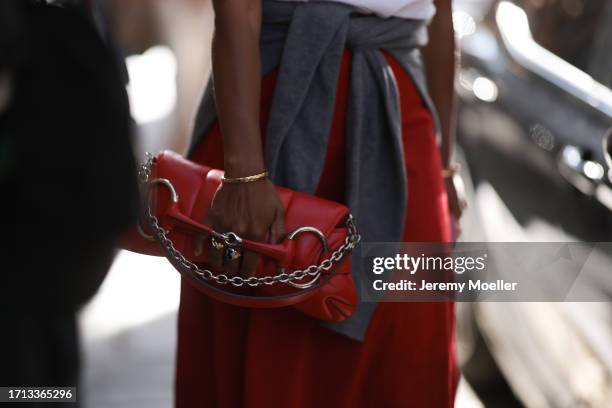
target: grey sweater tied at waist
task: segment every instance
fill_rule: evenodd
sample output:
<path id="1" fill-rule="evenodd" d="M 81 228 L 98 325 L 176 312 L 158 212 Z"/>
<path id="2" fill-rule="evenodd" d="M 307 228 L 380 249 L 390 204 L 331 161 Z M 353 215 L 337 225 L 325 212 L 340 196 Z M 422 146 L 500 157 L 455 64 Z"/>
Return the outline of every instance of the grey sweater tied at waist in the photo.
<path id="1" fill-rule="evenodd" d="M 425 101 L 433 112 L 431 101 L 426 91 L 426 83 L 419 50 L 427 41 L 426 22 L 396 18 L 387 18 L 358 14 L 353 7 L 333 2 L 290 3 L 264 0 L 261 44 L 263 76 L 278 66 L 279 71 L 266 132 L 265 160 L 271 179 L 275 184 L 312 194 L 316 191 L 326 157 L 327 144 L 334 113 L 336 89 L 342 56 L 346 48 L 353 52 L 346 123 L 346 203 L 355 217 L 363 240 L 367 242 L 397 242 L 402 239 L 408 183 L 405 169 L 398 89 L 394 76 L 381 51 L 388 51 L 411 76 Z M 323 323 L 326 327 L 357 340 L 363 340 L 376 304 L 361 302 L 352 318 L 342 323 Z M 192 146 L 192 150 L 217 119 L 212 84 L 209 82 L 197 115 Z M 361 256 L 356 249 L 352 266 L 356 284 L 360 286 Z"/>

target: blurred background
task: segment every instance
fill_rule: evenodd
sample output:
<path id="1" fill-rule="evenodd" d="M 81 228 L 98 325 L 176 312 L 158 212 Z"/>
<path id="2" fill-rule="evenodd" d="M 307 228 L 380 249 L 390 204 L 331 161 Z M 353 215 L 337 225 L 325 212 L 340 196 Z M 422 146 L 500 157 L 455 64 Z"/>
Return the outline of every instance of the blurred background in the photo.
<path id="1" fill-rule="evenodd" d="M 454 24 L 461 45 L 462 59 L 456 89 L 459 100 L 458 135 L 470 205 L 468 216 L 463 220 L 464 240 L 493 242 L 534 241 L 558 242 L 575 241 L 609 241 L 612 237 L 612 192 L 603 145 L 612 127 L 612 0 L 548 0 L 476 1 L 455 1 Z M 569 407 L 612 407 L 612 311 L 609 303 L 564 303 L 479 303 L 458 305 L 458 321 L 463 373 L 486 406 Z M 612 299 L 612 253 L 597 253 L 605 259 L 602 269 L 589 271 L 582 276 L 584 286 L 596 296 Z"/>
<path id="2" fill-rule="evenodd" d="M 458 100 L 458 153 L 470 206 L 462 222 L 463 241 L 610 241 L 612 237 L 612 191 L 603 147 L 612 127 L 612 0 L 454 0 L 454 23 L 461 50 L 461 65 L 456 85 Z M 456 407 L 612 407 L 612 309 L 609 303 L 565 303 L 463 303 L 458 305 L 459 350 L 463 376 Z M 176 315 L 179 295 L 179 275 L 165 261 L 120 251 L 97 295 L 80 311 L 79 322 L 84 357 L 81 388 L 85 408 L 126 407 L 160 408 L 172 406 Z M 137 157 L 166 148 L 184 153 L 189 142 L 192 118 L 210 70 L 210 46 L 213 18 L 210 0 L 105 0 L 99 4 L 98 16 L 106 22 L 126 58 L 131 113 L 138 129 Z M 612 254 L 602 253 L 611 267 L 585 275 L 593 291 L 612 297 Z"/>

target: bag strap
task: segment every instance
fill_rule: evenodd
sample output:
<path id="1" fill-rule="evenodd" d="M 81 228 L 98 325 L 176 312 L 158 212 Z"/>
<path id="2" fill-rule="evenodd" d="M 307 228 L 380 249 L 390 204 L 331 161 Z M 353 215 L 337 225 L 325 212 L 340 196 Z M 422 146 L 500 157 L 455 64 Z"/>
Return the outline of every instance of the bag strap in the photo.
<path id="1" fill-rule="evenodd" d="M 311 265 L 304 269 L 288 272 L 282 268 L 279 274 L 260 277 L 253 276 L 248 278 L 237 276 L 230 277 L 223 273 L 217 274 L 208 269 L 203 269 L 188 259 L 177 249 L 165 230 L 161 226 L 158 218 L 154 215 L 150 205 L 147 205 L 147 216 L 153 236 L 163 249 L 169 262 L 183 275 L 190 277 L 193 283 L 199 283 L 197 287 L 213 298 L 231 304 L 248 307 L 278 307 L 287 306 L 302 302 L 315 294 L 317 289 L 328 282 L 335 274 L 338 266 L 357 245 L 361 238 L 357 231 L 352 215 L 348 216 L 346 221 L 347 233 L 343 244 L 317 265 Z M 239 294 L 225 290 L 211 284 L 213 282 L 219 285 L 230 285 L 236 287 L 256 287 L 280 283 L 289 285 L 301 290 L 289 294 L 273 296 L 254 296 Z M 148 183 L 154 158 L 149 156 L 147 162 L 141 165 L 140 178 L 142 184 Z M 298 282 L 308 276 L 313 278 L 306 283 Z M 332 271 L 324 276 L 325 280 L 320 280 L 322 273 Z"/>
<path id="2" fill-rule="evenodd" d="M 202 290 L 212 297 L 224 302 L 240 306 L 253 307 L 278 307 L 287 306 L 302 302 L 314 294 L 317 289 L 328 282 L 335 273 L 336 268 L 355 247 L 360 239 L 351 216 L 346 221 L 348 233 L 343 244 L 328 257 L 317 265 L 313 265 L 301 270 L 295 270 L 288 273 L 284 270 L 277 274 L 260 277 L 253 276 L 248 278 L 237 276 L 230 277 L 225 274 L 216 274 L 209 269 L 203 269 L 189 260 L 177 249 L 160 224 L 158 219 L 149 208 L 147 212 L 151 229 L 156 239 L 165 252 L 168 260 L 181 274 L 189 277 L 200 284 Z M 274 296 L 253 296 L 238 294 L 224 290 L 209 283 L 211 282 L 221 285 L 230 285 L 236 287 L 255 287 L 280 283 L 291 285 L 300 290 L 290 294 Z M 311 280 L 306 283 L 299 283 L 304 277 L 311 276 Z M 322 272 L 333 271 L 326 275 L 324 280 L 320 280 Z"/>

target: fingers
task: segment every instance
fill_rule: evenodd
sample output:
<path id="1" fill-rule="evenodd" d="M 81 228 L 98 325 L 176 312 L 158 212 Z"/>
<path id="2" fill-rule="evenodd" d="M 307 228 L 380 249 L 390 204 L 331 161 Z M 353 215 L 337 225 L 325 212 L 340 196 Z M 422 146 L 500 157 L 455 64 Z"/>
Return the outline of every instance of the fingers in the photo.
<path id="1" fill-rule="evenodd" d="M 458 199 L 456 200 L 458 201 L 454 201 L 451 208 L 451 213 L 455 218 L 459 220 L 462 216 L 467 206 L 467 204 L 464 200 Z"/>
<path id="2" fill-rule="evenodd" d="M 241 276 L 247 278 L 255 275 L 255 271 L 261 257 L 256 253 L 249 251 L 244 251 L 242 254 L 240 267 L 237 271 Z M 270 224 L 264 221 L 263 223 L 259 224 L 255 223 L 249 226 L 243 233 L 242 237 L 248 239 L 261 242 L 265 240 Z"/>
<path id="3" fill-rule="evenodd" d="M 197 234 L 193 239 L 193 248 L 194 254 L 199 257 L 202 253 L 204 248 L 205 236 L 201 234 Z"/>
<path id="4" fill-rule="evenodd" d="M 283 240 L 285 235 L 284 213 L 281 208 L 275 212 L 275 217 L 268 229 L 269 243 L 277 243 Z M 247 277 L 254 276 L 261 257 L 256 253 L 245 251 L 242 257 L 242 264 L 240 270 L 240 276 Z M 265 237 L 261 237 L 259 240 L 265 239 Z"/>
<path id="5" fill-rule="evenodd" d="M 245 251 L 242 256 L 242 262 L 241 267 L 239 272 L 242 277 L 247 278 L 255 275 L 255 272 L 260 259 L 259 255 L 253 252 Z"/>
<path id="6" fill-rule="evenodd" d="M 285 235 L 285 231 L 284 214 L 280 209 L 276 211 L 275 218 L 270 228 L 270 243 L 276 244 L 280 242 L 284 239 Z"/>
<path id="7" fill-rule="evenodd" d="M 467 202 L 465 198 L 466 196 L 465 191 L 465 187 L 462 178 L 458 175 L 453 176 L 455 177 L 445 179 L 446 183 L 446 187 L 448 199 L 448 203 L 449 209 L 452 215 L 459 219 L 460 219 L 467 207 Z"/>
<path id="8" fill-rule="evenodd" d="M 209 245 L 207 259 L 208 263 L 213 269 L 217 271 L 221 271 L 223 267 L 223 258 L 225 250 L 224 246 L 217 245 L 213 245 L 213 242 L 222 243 L 222 241 L 218 239 L 213 240 L 213 237 L 209 236 L 195 242 L 201 243 L 201 245 Z M 210 226 L 214 231 L 219 231 L 219 223 L 210 215 L 204 220 L 204 224 Z M 197 246 L 193 249 L 197 250 L 199 248 Z"/>
<path id="9" fill-rule="evenodd" d="M 211 245 L 209 249 L 207 260 L 209 265 L 216 271 L 221 271 L 223 268 L 223 258 L 225 251 L 225 247 L 217 248 Z"/>
<path id="10" fill-rule="evenodd" d="M 193 248 L 195 256 L 200 256 L 203 252 L 205 248 L 205 244 L 209 246 L 208 250 L 207 259 L 208 263 L 211 267 L 217 271 L 220 271 L 223 267 L 223 261 L 224 251 L 225 247 L 217 248 L 212 245 L 212 238 L 201 234 L 199 234 L 194 237 L 193 242 Z"/>
<path id="11" fill-rule="evenodd" d="M 460 214 L 463 215 L 463 214 L 467 208 L 468 207 L 468 203 L 466 199 L 462 198 L 460 200 Z"/>
<path id="12" fill-rule="evenodd" d="M 462 177 L 456 177 L 455 183 L 455 192 L 457 204 L 458 210 L 457 208 L 458 218 L 460 218 L 467 208 L 468 204 L 466 197 L 466 191 L 464 183 Z"/>
<path id="13" fill-rule="evenodd" d="M 284 209 L 281 202 L 276 195 L 273 184 L 260 183 L 222 188 L 217 191 L 210 210 L 204 223 L 219 233 L 233 232 L 242 238 L 255 241 L 277 243 L 283 240 L 285 236 Z M 260 259 L 258 254 L 245 251 L 238 246 L 231 248 L 226 245 L 223 239 L 218 238 L 211 241 L 210 237 L 196 236 L 193 242 L 195 255 L 208 251 L 206 262 L 214 271 L 223 273 L 230 277 L 238 275 L 249 277 L 254 275 Z"/>

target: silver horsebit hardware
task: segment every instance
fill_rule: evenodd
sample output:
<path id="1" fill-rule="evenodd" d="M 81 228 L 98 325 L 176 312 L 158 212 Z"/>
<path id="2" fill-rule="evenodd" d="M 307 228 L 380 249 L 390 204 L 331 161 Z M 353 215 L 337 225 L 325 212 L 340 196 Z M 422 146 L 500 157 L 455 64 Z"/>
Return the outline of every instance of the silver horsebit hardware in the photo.
<path id="1" fill-rule="evenodd" d="M 234 261 L 239 259 L 242 255 L 241 247 L 242 239 L 236 234 L 232 232 L 224 233 L 217 233 L 216 231 L 212 231 L 210 242 L 212 247 L 217 250 L 224 250 L 224 256 L 226 260 Z"/>
<path id="2" fill-rule="evenodd" d="M 138 231 L 143 238 L 154 241 L 158 241 L 175 264 L 181 266 L 193 276 L 204 281 L 213 281 L 218 284 L 230 284 L 236 287 L 240 287 L 246 284 L 251 287 L 281 283 L 300 289 L 307 289 L 313 286 L 317 282 L 324 271 L 329 271 L 355 248 L 361 239 L 357 231 L 353 217 L 349 214 L 346 223 L 348 233 L 342 245 L 329 256 L 317 265 L 311 265 L 302 270 L 295 270 L 291 272 L 281 269 L 279 274 L 260 277 L 253 276 L 246 278 L 239 276 L 230 277 L 225 274 L 216 274 L 208 269 L 203 269 L 185 257 L 180 251 L 175 248 L 174 244 L 167 236 L 168 232 L 161 227 L 158 219 L 152 212 L 149 199 L 147 207 L 147 214 L 153 234 L 149 236 L 138 224 Z M 168 188 L 173 202 L 178 203 L 179 197 L 175 188 L 168 179 L 160 178 L 149 180 L 154 161 L 154 157 L 147 152 L 147 160 L 139 166 L 139 178 L 141 185 L 149 187 L 148 193 L 153 185 L 162 185 Z M 233 232 L 221 233 L 213 231 L 211 236 L 222 241 L 227 250 L 233 250 L 239 252 L 243 239 Z M 288 235 L 288 240 L 293 240 L 301 233 L 313 233 L 320 239 L 325 253 L 330 253 L 329 243 L 321 231 L 313 227 L 307 226 L 297 228 Z M 307 275 L 313 279 L 305 283 L 300 283 Z"/>

